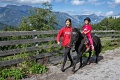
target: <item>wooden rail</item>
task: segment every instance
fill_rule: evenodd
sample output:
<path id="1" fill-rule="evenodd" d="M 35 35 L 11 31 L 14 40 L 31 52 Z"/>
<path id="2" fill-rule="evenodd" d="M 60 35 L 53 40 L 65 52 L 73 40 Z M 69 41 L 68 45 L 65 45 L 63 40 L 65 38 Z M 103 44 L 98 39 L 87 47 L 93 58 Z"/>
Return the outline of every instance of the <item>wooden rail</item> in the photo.
<path id="1" fill-rule="evenodd" d="M 59 32 L 56 30 L 53 30 L 49 31 L 1 31 L 0 33 L 0 37 L 13 36 L 17 36 L 30 35 L 36 35 L 49 34 L 57 34 Z"/>
<path id="2" fill-rule="evenodd" d="M 0 33 L 0 37 L 3 38 L 7 37 L 22 36 L 34 36 L 33 39 L 26 39 L 12 40 L 0 41 L 0 47 L 5 46 L 12 45 L 21 44 L 25 44 L 34 43 L 36 44 L 30 47 L 22 48 L 21 48 L 9 50 L 4 50 L 2 51 L 1 49 L 0 54 L 0 58 L 3 58 L 9 56 L 13 56 L 18 54 L 22 52 L 23 51 L 28 52 L 37 50 L 41 49 L 45 49 L 49 48 L 50 45 L 42 45 L 41 48 L 38 44 L 39 43 L 53 41 L 55 41 L 56 38 L 55 37 L 43 38 L 38 38 L 37 35 L 44 35 L 57 34 L 58 32 L 57 30 L 53 30 L 51 31 L 1 31 Z M 120 31 L 116 31 L 112 30 L 110 31 L 92 31 L 92 33 L 93 33 L 100 37 L 115 37 L 110 40 L 116 40 L 120 38 L 114 38 L 116 37 L 120 37 Z M 18 59 L 12 59 L 14 60 L 1 61 L 0 63 L 0 67 L 11 65 L 23 62 L 25 60 L 21 58 Z M 58 52 L 48 52 L 50 53 L 41 54 L 41 53 L 36 55 L 32 57 L 28 57 L 32 60 L 34 58 L 38 60 L 39 59 L 41 59 L 45 57 L 53 57 L 51 56 L 58 53 Z M 52 44 L 52 47 L 57 47 L 58 45 L 56 44 Z M 48 59 L 52 61 L 55 59 L 57 60 L 58 58 L 56 59 L 55 57 L 54 59 L 52 58 Z M 64 53 L 63 52 L 63 51 L 60 52 L 59 50 L 59 53 Z M 61 58 L 63 57 L 58 57 Z M 37 44 L 37 47 L 36 45 Z"/>

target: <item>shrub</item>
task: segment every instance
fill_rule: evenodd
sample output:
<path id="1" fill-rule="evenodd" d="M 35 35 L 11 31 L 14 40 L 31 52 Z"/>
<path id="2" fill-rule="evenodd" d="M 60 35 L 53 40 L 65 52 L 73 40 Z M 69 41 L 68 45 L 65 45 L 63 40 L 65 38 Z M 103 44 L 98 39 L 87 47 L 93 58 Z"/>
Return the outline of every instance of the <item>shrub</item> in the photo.
<path id="1" fill-rule="evenodd" d="M 42 74 L 46 72 L 47 72 L 47 70 L 46 66 L 41 65 L 38 63 L 33 63 L 29 69 L 29 73 L 32 74 Z"/>

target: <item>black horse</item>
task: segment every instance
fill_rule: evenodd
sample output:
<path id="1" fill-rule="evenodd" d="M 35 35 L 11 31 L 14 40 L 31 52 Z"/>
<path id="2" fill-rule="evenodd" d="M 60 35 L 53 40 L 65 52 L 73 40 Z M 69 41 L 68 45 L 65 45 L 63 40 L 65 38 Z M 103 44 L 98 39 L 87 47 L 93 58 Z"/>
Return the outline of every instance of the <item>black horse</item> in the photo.
<path id="1" fill-rule="evenodd" d="M 73 28 L 71 37 L 70 46 L 76 45 L 75 46 L 75 50 L 77 53 L 77 59 L 74 64 L 72 71 L 75 72 L 75 68 L 78 61 L 80 61 L 80 69 L 82 66 L 82 55 L 86 50 L 86 45 L 84 44 L 85 42 L 83 33 L 82 35 L 80 31 L 78 28 Z M 96 63 L 98 63 L 98 58 L 99 54 L 101 51 L 101 43 L 100 38 L 96 36 L 92 36 L 95 50 L 96 59 Z M 87 51 L 89 52 L 89 56 L 87 60 L 87 62 L 88 64 L 92 53 L 92 51 L 91 50 Z"/>

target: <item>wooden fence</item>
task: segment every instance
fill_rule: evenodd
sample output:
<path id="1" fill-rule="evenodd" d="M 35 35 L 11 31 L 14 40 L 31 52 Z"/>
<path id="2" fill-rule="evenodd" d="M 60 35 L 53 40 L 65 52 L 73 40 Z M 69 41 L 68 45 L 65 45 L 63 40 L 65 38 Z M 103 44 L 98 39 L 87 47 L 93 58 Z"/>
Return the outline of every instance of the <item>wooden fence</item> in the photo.
<path id="1" fill-rule="evenodd" d="M 0 32 L 0 36 L 1 38 L 6 37 L 24 36 L 33 36 L 33 39 L 26 39 L 12 40 L 8 40 L 2 41 L 1 39 L 0 44 L 0 46 L 17 45 L 15 44 L 27 44 L 32 43 L 36 44 L 31 47 L 21 48 L 9 50 L 1 50 L 0 53 L 0 58 L 3 58 L 9 56 L 14 56 L 20 53 L 24 50 L 25 52 L 29 52 L 38 50 L 42 48 L 43 49 L 45 49 L 49 48 L 50 45 L 42 45 L 42 47 L 41 46 L 40 48 L 38 43 L 48 42 L 51 41 L 55 41 L 56 38 L 55 37 L 39 38 L 38 39 L 37 35 L 48 35 L 52 34 L 56 35 L 58 32 L 57 30 L 47 31 L 37 31 L 33 30 L 35 31 L 2 31 Z M 63 51 L 58 51 L 60 52 L 55 52 L 43 53 L 39 53 L 31 57 L 28 58 L 31 60 L 36 60 L 41 62 L 42 61 L 46 59 L 46 61 L 50 62 L 54 61 L 54 65 L 55 64 L 62 60 L 62 56 L 57 57 L 57 55 L 55 58 L 55 55 L 53 59 L 53 56 L 54 54 L 63 53 Z M 113 40 L 117 39 L 115 40 L 119 39 L 120 35 L 120 31 L 116 31 L 112 30 L 113 31 L 95 31 L 91 32 L 98 36 L 101 37 L 111 37 L 113 38 L 108 38 L 108 40 Z M 25 60 L 22 58 L 18 58 L 20 59 L 15 59 L 3 61 L 0 62 L 0 67 L 13 65 L 16 64 L 23 62 Z M 58 47 L 58 45 L 56 44 L 52 44 L 52 47 Z"/>

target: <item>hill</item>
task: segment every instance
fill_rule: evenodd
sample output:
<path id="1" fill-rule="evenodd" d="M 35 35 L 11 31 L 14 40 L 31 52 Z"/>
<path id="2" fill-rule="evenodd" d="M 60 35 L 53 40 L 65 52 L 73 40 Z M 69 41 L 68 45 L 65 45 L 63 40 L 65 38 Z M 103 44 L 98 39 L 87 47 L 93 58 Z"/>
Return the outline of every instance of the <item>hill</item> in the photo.
<path id="1" fill-rule="evenodd" d="M 26 17 L 30 15 L 29 11 L 34 8 L 34 7 L 26 5 L 16 6 L 18 5 L 8 5 L 4 7 L 0 7 L 0 21 L 1 23 L 13 26 L 17 26 L 15 27 L 19 26 L 20 21 L 21 23 L 22 18 Z M 68 13 L 62 12 L 54 12 L 56 16 L 56 19 L 59 24 L 59 25 L 54 27 L 57 29 L 59 29 L 65 25 L 65 19 L 67 18 L 71 18 L 72 20 L 73 26 L 78 27 L 83 24 L 83 21 L 85 17 L 90 17 L 92 19 L 92 23 L 94 24 L 99 22 L 105 17 L 103 16 L 97 16 L 96 14 L 84 15 L 69 15 Z M 1 25 L 0 27 L 2 27 Z"/>

